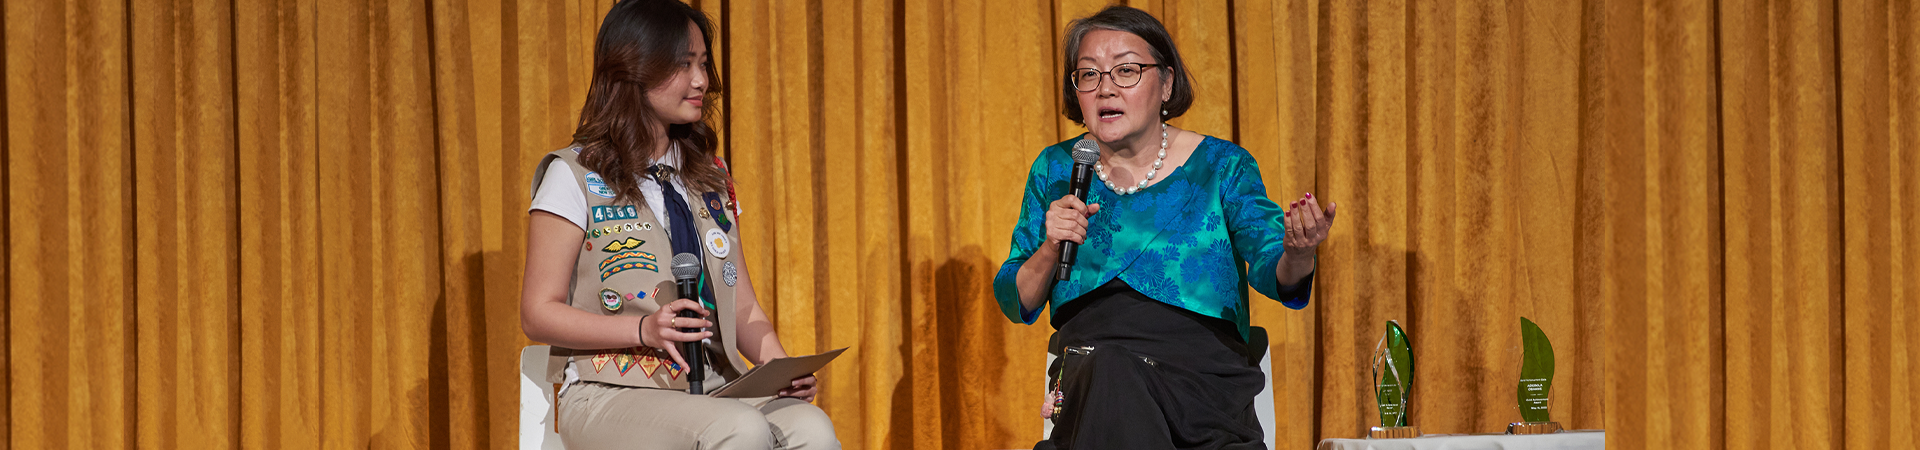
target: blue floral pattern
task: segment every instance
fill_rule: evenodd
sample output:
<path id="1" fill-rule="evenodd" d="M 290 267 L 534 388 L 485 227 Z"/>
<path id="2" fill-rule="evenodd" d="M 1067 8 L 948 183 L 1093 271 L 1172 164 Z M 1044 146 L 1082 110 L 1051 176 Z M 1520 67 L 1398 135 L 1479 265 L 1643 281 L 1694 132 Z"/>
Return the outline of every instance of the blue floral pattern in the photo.
<path id="1" fill-rule="evenodd" d="M 1224 140 L 1207 136 L 1187 162 L 1171 171 L 1165 179 L 1134 194 L 1122 197 L 1097 181 L 1090 187 L 1089 203 L 1101 204 L 1101 211 L 1090 217 L 1086 244 L 1080 246 L 1070 278 L 1055 284 L 1049 304 L 1056 309 L 1117 277 L 1148 297 L 1201 314 L 1235 322 L 1245 338 L 1248 325 L 1248 286 L 1294 310 L 1306 307 L 1310 296 L 1312 276 L 1295 286 L 1280 287 L 1276 278 L 1276 266 L 1284 250 L 1283 210 L 1268 197 L 1254 159 L 1244 148 Z M 1005 315 L 1013 321 L 1030 324 L 1037 320 L 1040 310 L 1025 311 L 1020 304 L 1016 278 L 1018 270 L 1045 240 L 1044 215 L 1050 202 L 1067 194 L 1072 164 L 1069 152 L 1077 137 L 1042 149 L 1031 169 L 1019 220 L 1013 232 L 1011 253 L 994 279 L 995 297 Z"/>

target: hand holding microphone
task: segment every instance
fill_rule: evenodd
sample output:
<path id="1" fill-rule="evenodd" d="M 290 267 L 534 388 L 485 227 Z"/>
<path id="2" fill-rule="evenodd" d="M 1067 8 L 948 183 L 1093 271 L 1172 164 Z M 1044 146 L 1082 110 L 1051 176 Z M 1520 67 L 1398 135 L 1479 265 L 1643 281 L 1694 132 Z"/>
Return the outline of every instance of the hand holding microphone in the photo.
<path id="1" fill-rule="evenodd" d="M 1078 245 L 1084 243 L 1088 225 L 1087 218 L 1100 210 L 1098 205 L 1089 205 L 1085 203 L 1093 174 L 1093 166 L 1099 159 L 1098 145 L 1088 138 L 1083 138 L 1072 148 L 1071 155 L 1074 162 L 1069 185 L 1070 193 L 1052 203 L 1046 216 L 1047 244 L 1058 245 L 1059 263 L 1055 272 L 1054 280 L 1066 280 L 1076 259 Z"/>
<path id="2" fill-rule="evenodd" d="M 679 299 L 673 303 L 689 302 L 699 306 L 700 292 L 699 277 L 702 271 L 700 257 L 691 253 L 680 253 L 673 257 L 671 270 L 675 278 Z M 684 367 L 688 372 L 689 394 L 700 395 L 704 393 L 703 386 L 705 371 L 704 351 L 700 340 L 682 343 L 683 350 L 679 351 L 684 357 Z M 712 334 L 702 329 L 711 324 L 699 318 L 705 313 L 704 307 L 697 311 L 683 308 L 678 310 L 675 321 L 689 320 L 701 322 L 701 327 L 680 328 L 682 333 L 702 336 L 702 340 Z"/>

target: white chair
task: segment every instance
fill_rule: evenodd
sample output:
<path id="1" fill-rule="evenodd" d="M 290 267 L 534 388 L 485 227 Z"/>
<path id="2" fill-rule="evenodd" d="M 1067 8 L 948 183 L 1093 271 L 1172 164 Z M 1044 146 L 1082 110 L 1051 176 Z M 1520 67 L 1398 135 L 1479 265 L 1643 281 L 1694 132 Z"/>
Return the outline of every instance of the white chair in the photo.
<path id="1" fill-rule="evenodd" d="M 520 450 L 564 450 L 564 446 L 554 429 L 555 409 L 553 384 L 548 382 L 546 376 L 550 347 L 542 344 L 524 347 L 520 360 Z"/>
<path id="2" fill-rule="evenodd" d="M 1258 366 L 1265 376 L 1263 389 L 1255 398 L 1254 403 L 1256 416 L 1263 429 L 1266 448 L 1275 449 L 1276 426 L 1274 419 L 1272 386 L 1273 386 L 1267 331 L 1260 327 L 1250 327 L 1248 344 L 1260 352 Z M 1054 427 L 1053 420 L 1043 419 L 1043 439 L 1050 438 Z M 1058 356 L 1050 352 L 1047 355 L 1047 363 L 1045 367 L 1050 367 Z M 1048 391 L 1043 377 L 1042 393 Z M 1049 348 L 1054 347 L 1050 341 Z"/>

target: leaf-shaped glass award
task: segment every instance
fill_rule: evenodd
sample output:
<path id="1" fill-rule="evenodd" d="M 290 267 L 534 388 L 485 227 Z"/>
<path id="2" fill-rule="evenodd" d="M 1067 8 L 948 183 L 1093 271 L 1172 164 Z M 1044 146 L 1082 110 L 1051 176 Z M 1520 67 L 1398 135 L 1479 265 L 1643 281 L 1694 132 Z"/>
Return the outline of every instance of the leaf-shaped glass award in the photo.
<path id="1" fill-rule="evenodd" d="M 1558 424 L 1552 423 L 1549 416 L 1550 396 L 1555 363 L 1552 347 L 1545 333 L 1531 320 L 1521 317 L 1521 328 L 1523 351 L 1523 361 L 1517 391 L 1518 408 L 1524 422 L 1509 425 L 1509 433 L 1522 434 L 1547 433 L 1560 430 Z"/>
<path id="2" fill-rule="evenodd" d="M 1368 435 L 1375 438 L 1406 438 L 1419 436 L 1418 429 L 1409 425 L 1407 410 L 1413 386 L 1414 362 L 1407 333 L 1394 321 L 1387 321 L 1385 333 L 1377 346 L 1372 359 L 1374 396 L 1379 408 L 1381 426 L 1371 430 Z"/>

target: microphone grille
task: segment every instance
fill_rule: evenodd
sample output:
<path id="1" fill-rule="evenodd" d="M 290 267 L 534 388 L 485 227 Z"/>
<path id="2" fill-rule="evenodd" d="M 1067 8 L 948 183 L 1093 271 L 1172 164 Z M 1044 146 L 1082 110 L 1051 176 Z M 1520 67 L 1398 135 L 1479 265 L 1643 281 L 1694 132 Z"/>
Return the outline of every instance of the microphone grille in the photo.
<path id="1" fill-rule="evenodd" d="M 1097 144 L 1088 138 L 1083 138 L 1074 145 L 1071 152 L 1071 156 L 1074 161 L 1079 164 L 1092 164 L 1098 161 L 1099 157 L 1099 150 Z"/>
<path id="2" fill-rule="evenodd" d="M 671 269 L 672 273 L 676 279 L 688 279 L 697 278 L 701 271 L 701 261 L 699 257 L 691 253 L 680 253 L 673 256 Z"/>

